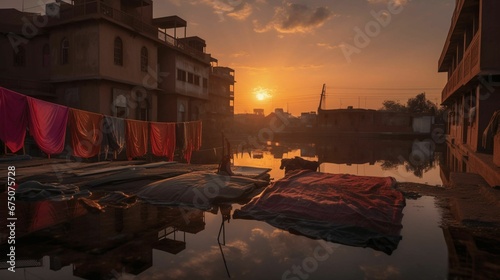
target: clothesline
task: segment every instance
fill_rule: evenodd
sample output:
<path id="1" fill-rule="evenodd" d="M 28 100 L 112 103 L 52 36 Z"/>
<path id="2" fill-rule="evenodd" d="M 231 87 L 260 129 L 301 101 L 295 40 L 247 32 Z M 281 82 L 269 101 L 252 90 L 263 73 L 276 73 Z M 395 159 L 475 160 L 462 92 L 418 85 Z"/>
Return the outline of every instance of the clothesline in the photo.
<path id="1" fill-rule="evenodd" d="M 202 121 L 178 122 L 159 122 L 124 119 L 72 108 L 48 102 L 31 97 L 0 87 L 0 138 L 5 144 L 8 149 L 15 153 L 24 147 L 25 136 L 27 127 L 40 149 L 49 156 L 60 153 L 64 150 L 66 137 L 66 129 L 69 129 L 71 149 L 74 156 L 84 158 L 94 157 L 104 153 L 106 159 L 110 151 L 114 153 L 115 157 L 126 147 L 127 156 L 128 160 L 146 155 L 148 151 L 148 143 L 151 143 L 151 153 L 156 156 L 166 157 L 172 162 L 176 146 L 177 126 L 181 127 L 182 145 L 183 153 L 186 161 L 190 163 L 192 152 L 200 149 L 201 145 Z"/>

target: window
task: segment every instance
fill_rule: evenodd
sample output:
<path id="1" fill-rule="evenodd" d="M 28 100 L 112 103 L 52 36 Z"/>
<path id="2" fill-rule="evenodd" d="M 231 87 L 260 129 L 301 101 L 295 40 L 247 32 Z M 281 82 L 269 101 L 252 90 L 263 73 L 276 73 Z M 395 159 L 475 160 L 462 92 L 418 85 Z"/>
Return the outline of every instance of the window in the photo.
<path id="1" fill-rule="evenodd" d="M 146 72 L 148 71 L 148 51 L 146 47 L 142 47 L 141 52 L 141 71 Z"/>
<path id="2" fill-rule="evenodd" d="M 194 74 L 189 72 L 188 73 L 188 81 L 187 79 L 188 83 L 189 83 L 193 84 L 194 82 Z"/>
<path id="3" fill-rule="evenodd" d="M 198 86 L 200 86 L 200 76 L 198 75 L 194 75 L 194 84 Z"/>
<path id="4" fill-rule="evenodd" d="M 68 64 L 69 62 L 69 42 L 67 38 L 63 38 L 63 39 L 61 42 L 60 63 L 61 65 Z"/>
<path id="5" fill-rule="evenodd" d="M 43 67 L 47 67 L 50 66 L 50 48 L 48 44 L 46 44 L 43 46 L 42 53 L 42 65 Z"/>
<path id="6" fill-rule="evenodd" d="M 186 80 L 186 71 L 179 69 L 177 69 L 177 80 L 185 82 Z"/>
<path id="7" fill-rule="evenodd" d="M 24 47 L 20 46 L 17 49 L 17 53 L 15 50 L 14 55 L 14 66 L 17 66 L 22 67 L 26 65 L 26 52 Z"/>
<path id="8" fill-rule="evenodd" d="M 207 78 L 203 78 L 203 87 L 204 89 L 208 88 L 208 79 Z"/>
<path id="9" fill-rule="evenodd" d="M 116 37 L 114 41 L 114 64 L 116 65 L 123 66 L 123 43 L 120 37 Z"/>

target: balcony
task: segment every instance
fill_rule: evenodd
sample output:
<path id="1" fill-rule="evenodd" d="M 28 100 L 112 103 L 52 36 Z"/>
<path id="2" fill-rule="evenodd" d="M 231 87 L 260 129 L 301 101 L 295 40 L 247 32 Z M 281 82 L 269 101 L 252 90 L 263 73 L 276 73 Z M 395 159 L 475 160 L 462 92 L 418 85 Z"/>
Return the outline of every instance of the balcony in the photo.
<path id="1" fill-rule="evenodd" d="M 65 24 L 71 22 L 85 20 L 91 18 L 105 18 L 118 24 L 122 25 L 150 38 L 161 42 L 176 49 L 200 60 L 206 63 L 210 63 L 210 55 L 199 51 L 160 30 L 155 26 L 148 23 L 137 17 L 114 8 L 99 1 L 86 1 L 82 4 L 68 5 L 61 6 L 59 17 L 51 18 L 50 26 L 53 26 Z"/>
<path id="2" fill-rule="evenodd" d="M 442 92 L 442 102 L 444 102 L 459 89 L 466 84 L 477 75 L 479 74 L 480 70 L 480 48 L 481 32 L 478 32 L 474 37 L 464 55 L 462 60 L 455 69 Z"/>

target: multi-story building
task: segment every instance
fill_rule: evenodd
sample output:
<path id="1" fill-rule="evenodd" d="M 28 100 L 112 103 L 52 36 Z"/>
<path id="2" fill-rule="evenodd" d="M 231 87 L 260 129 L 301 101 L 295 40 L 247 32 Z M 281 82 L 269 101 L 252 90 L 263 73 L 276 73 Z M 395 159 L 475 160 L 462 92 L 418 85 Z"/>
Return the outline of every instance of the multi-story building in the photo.
<path id="1" fill-rule="evenodd" d="M 235 75 L 235 71 L 228 67 L 214 65 L 211 67 L 209 91 L 209 101 L 206 108 L 206 118 L 212 120 L 217 123 L 220 128 L 221 129 L 229 127 L 234 117 L 234 97 Z"/>
<path id="2" fill-rule="evenodd" d="M 73 0 L 71 4 L 60 1 L 46 5 L 46 15 L 29 14 L 12 9 L 0 10 L 0 32 L 4 34 L 0 39 L 1 60 L 7 62 L 0 65 L 0 85 L 13 90 L 71 107 L 104 114 L 140 120 L 179 122 L 200 119 L 209 96 L 208 92 L 211 56 L 205 52 L 206 43 L 201 37 L 186 37 L 187 22 L 178 16 L 153 18 L 153 0 Z M 184 28 L 184 34 L 177 34 L 178 28 Z"/>
<path id="3" fill-rule="evenodd" d="M 500 38 L 497 33 L 500 27 L 500 1 L 494 0 L 457 0 L 455 10 L 451 22 L 451 26 L 440 58 L 438 67 L 439 71 L 448 73 L 448 81 L 442 92 L 442 104 L 449 108 L 448 123 L 448 139 L 451 145 L 459 151 L 460 157 L 454 160 L 461 162 L 459 171 L 479 173 L 492 185 L 500 184 L 499 171 L 494 168 L 492 159 L 494 136 L 497 129 L 487 129 L 494 112 L 500 110 L 500 57 L 499 53 L 500 45 Z M 496 143 L 495 148 L 500 156 L 500 143 Z"/>

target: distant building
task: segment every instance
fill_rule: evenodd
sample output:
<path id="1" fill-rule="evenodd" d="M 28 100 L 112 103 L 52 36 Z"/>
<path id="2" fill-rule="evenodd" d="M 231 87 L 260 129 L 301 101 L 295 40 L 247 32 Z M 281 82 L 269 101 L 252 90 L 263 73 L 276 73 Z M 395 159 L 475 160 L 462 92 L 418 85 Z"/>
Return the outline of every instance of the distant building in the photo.
<path id="1" fill-rule="evenodd" d="M 253 110 L 253 111 L 255 115 L 264 116 L 264 109 L 261 109 L 257 108 Z"/>
<path id="2" fill-rule="evenodd" d="M 153 18 L 153 0 L 134 1 L 116 0 L 73 0 L 71 5 L 60 0 L 46 5 L 46 16 L 21 12 L 14 9 L 0 9 L 0 61 L 5 62 L 0 64 L 0 85 L 18 92 L 71 107 L 112 116 L 151 121 L 178 122 L 202 119 L 209 96 L 209 82 L 211 75 L 211 56 L 205 52 L 206 42 L 197 36 L 186 37 L 187 22 L 178 16 Z M 184 29 L 183 33 L 177 34 L 178 29 Z"/>
<path id="3" fill-rule="evenodd" d="M 496 126 L 486 130 L 494 113 L 500 109 L 500 58 L 499 54 L 500 44 L 500 38 L 497 33 L 500 28 L 500 0 L 457 0 L 448 35 L 439 61 L 438 68 L 440 72 L 448 72 L 448 81 L 442 92 L 442 104 L 449 109 L 447 134 L 449 142 L 461 151 L 457 157 L 449 160 L 458 162 L 454 171 L 480 173 L 491 185 L 500 184 L 499 172 L 492 167 L 492 160 L 493 147 L 499 154 L 495 156 L 500 158 L 500 137 L 494 145 L 494 137 L 498 130 Z M 483 153 L 481 159 L 476 155 L 477 151 Z"/>

